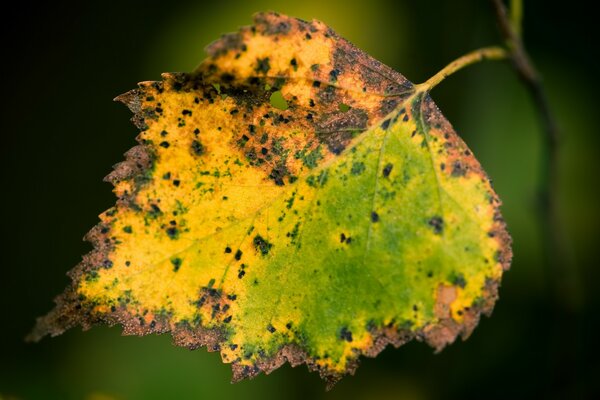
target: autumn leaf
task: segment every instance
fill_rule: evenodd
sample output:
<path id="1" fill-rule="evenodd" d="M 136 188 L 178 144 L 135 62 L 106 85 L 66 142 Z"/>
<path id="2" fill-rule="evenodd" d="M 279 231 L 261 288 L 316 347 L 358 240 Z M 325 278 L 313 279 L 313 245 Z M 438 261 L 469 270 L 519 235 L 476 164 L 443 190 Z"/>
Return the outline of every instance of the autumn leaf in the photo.
<path id="1" fill-rule="evenodd" d="M 430 98 L 426 87 L 417 86 L 344 40 L 320 21 L 307 22 L 274 13 L 256 15 L 254 25 L 224 36 L 206 48 L 209 56 L 193 73 L 164 74 L 161 82 L 141 82 L 139 88 L 117 97 L 133 111 L 140 141 L 106 179 L 114 184 L 118 204 L 101 215 L 101 222 L 86 237 L 95 247 L 70 274 L 73 281 L 48 315 L 39 319 L 31 338 L 35 340 L 79 325 L 86 329 L 97 323 L 122 324 L 125 334 L 171 333 L 177 345 L 219 351 L 224 362 L 232 364 L 235 381 L 273 370 L 287 361 L 293 365 L 305 363 L 332 383 L 356 369 L 360 355 L 375 356 L 390 343 L 397 347 L 411 339 L 424 340 L 438 351 L 458 337 L 468 337 L 482 314 L 492 310 L 503 271 L 510 267 L 510 239 L 499 211 L 500 202 L 482 168 Z"/>

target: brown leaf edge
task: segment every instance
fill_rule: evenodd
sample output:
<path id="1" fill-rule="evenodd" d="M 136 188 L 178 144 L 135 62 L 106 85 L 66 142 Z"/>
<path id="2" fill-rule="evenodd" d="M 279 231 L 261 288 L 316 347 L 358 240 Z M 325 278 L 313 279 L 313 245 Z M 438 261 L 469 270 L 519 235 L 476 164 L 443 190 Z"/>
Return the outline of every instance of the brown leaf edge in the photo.
<path id="1" fill-rule="evenodd" d="M 206 329 L 202 327 L 193 327 L 186 323 L 179 323 L 172 326 L 166 316 L 158 318 L 151 324 L 142 324 L 130 313 L 120 306 L 104 316 L 92 313 L 93 306 L 84 302 L 76 292 L 77 283 L 89 272 L 101 269 L 112 249 L 107 233 L 109 228 L 101 223 L 93 228 L 83 238 L 92 244 L 93 250 L 83 257 L 82 261 L 67 274 L 72 280 L 64 293 L 55 298 L 56 307 L 45 316 L 37 318 L 34 328 L 25 340 L 35 343 L 47 335 L 54 337 L 78 325 L 85 331 L 95 325 L 106 324 L 110 326 L 122 325 L 122 335 L 139 335 L 171 333 L 174 344 L 191 350 L 206 346 L 208 352 L 218 351 L 225 340 L 224 334 L 218 329 Z M 353 375 L 359 364 L 361 356 L 374 358 L 389 345 L 397 348 L 413 339 L 425 342 L 439 352 L 447 345 L 453 343 L 459 335 L 465 341 L 478 324 L 481 314 L 490 316 L 497 298 L 500 281 L 488 279 L 481 299 L 463 312 L 463 323 L 458 323 L 450 316 L 449 307 L 455 296 L 453 286 L 439 285 L 435 309 L 440 321 L 413 332 L 391 324 L 385 327 L 369 329 L 373 339 L 371 347 L 356 352 L 356 358 L 349 364 L 344 374 L 334 373 L 316 364 L 307 352 L 296 344 L 285 345 L 273 356 L 258 361 L 253 367 L 232 363 L 233 383 L 246 378 L 252 378 L 263 372 L 267 375 L 287 362 L 293 367 L 306 364 L 310 372 L 318 372 L 329 390 L 346 374 Z M 115 184 L 120 181 L 131 179 L 136 182 L 139 191 L 152 169 L 155 158 L 152 148 L 141 140 L 139 136 L 135 139 L 140 143 L 125 153 L 125 161 L 115 165 L 113 170 L 104 180 Z M 451 149 L 467 149 L 466 145 L 441 113 L 428 94 L 424 94 L 420 109 L 429 128 L 434 126 L 446 133 Z M 512 257 L 511 240 L 500 212 L 501 201 L 495 195 L 489 200 L 495 207 L 494 225 L 489 234 L 499 242 L 499 250 L 495 260 L 500 263 L 504 271 L 509 270 Z M 140 103 L 141 90 L 135 89 L 114 99 L 127 105 L 133 113 L 132 121 L 142 131 L 146 129 Z M 463 166 L 487 178 L 478 161 L 469 153 L 461 154 L 460 161 Z M 117 204 L 127 205 L 135 196 L 135 192 L 117 200 Z"/>

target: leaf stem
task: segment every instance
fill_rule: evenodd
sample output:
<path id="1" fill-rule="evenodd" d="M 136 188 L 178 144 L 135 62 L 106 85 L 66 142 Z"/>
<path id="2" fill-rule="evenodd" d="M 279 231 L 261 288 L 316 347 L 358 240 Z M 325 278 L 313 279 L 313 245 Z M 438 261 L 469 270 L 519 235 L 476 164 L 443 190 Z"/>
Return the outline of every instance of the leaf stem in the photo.
<path id="1" fill-rule="evenodd" d="M 425 82 L 421 84 L 416 85 L 416 91 L 421 92 L 430 91 L 447 77 L 453 74 L 459 70 L 465 67 L 478 62 L 486 60 L 500 60 L 508 58 L 509 55 L 505 49 L 496 46 L 479 49 L 466 54 L 453 61 Z"/>

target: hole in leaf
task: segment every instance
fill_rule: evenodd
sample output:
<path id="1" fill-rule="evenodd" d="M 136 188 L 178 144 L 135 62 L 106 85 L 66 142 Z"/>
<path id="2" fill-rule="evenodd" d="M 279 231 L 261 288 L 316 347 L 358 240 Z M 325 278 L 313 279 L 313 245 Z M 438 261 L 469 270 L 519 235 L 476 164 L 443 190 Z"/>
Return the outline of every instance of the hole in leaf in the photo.
<path id="1" fill-rule="evenodd" d="M 281 92 L 282 91 L 277 91 L 272 93 L 270 97 L 270 103 L 272 106 L 281 110 L 286 110 L 288 109 L 288 105 Z"/>
<path id="2" fill-rule="evenodd" d="M 220 94 L 221 92 L 220 88 L 220 84 L 218 83 L 213 83 L 212 85 L 215 89 L 216 91 L 217 89 L 217 93 Z"/>
<path id="3" fill-rule="evenodd" d="M 339 103 L 338 107 L 341 112 L 347 112 L 351 107 L 348 105 L 343 103 Z"/>

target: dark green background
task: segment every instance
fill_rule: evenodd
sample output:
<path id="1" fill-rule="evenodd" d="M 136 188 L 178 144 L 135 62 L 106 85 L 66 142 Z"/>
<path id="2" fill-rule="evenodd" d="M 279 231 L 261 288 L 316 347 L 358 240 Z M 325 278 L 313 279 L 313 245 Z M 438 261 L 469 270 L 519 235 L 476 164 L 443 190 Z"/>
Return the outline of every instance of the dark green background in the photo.
<path id="1" fill-rule="evenodd" d="M 308 1 L 221 1 L 209 5 L 199 1 L 124 1 L 12 5 L 2 10 L 2 103 L 1 180 L 2 242 L 0 282 L 0 399 L 80 399 L 329 398 L 400 399 L 473 398 L 589 398 L 600 393 L 600 366 L 597 340 L 599 317 L 597 249 L 599 223 L 597 177 L 598 144 L 596 79 L 598 47 L 594 34 L 597 29 L 594 13 L 560 2 L 526 1 L 525 40 L 546 82 L 549 97 L 563 132 L 560 159 L 560 215 L 567 254 L 566 274 L 556 275 L 546 264 L 536 211 L 536 183 L 540 154 L 540 128 L 532 103 L 507 62 L 476 65 L 455 75 L 435 89 L 432 96 L 484 166 L 504 203 L 503 212 L 514 240 L 514 264 L 505 276 L 493 318 L 484 318 L 468 342 L 454 344 L 437 356 L 423 343 L 411 343 L 398 350 L 388 349 L 376 359 L 364 360 L 355 377 L 345 378 L 332 392 L 324 393 L 324 384 L 305 368 L 284 367 L 272 374 L 231 386 L 229 366 L 222 364 L 218 355 L 201 350 L 191 352 L 171 345 L 169 336 L 120 337 L 120 328 L 97 327 L 84 334 L 78 329 L 37 344 L 24 344 L 23 339 L 37 317 L 52 308 L 52 299 L 69 283 L 65 275 L 91 247 L 80 239 L 97 221 L 97 215 L 115 203 L 110 186 L 101 179 L 135 142 L 136 130 L 129 121 L 129 111 L 110 100 L 143 80 L 157 80 L 162 71 L 189 71 L 203 59 L 203 47 L 222 33 L 250 23 L 253 12 L 272 9 L 306 19 L 319 18 L 370 54 L 399 71 L 414 82 L 422 82 L 455 57 L 480 46 L 499 43 L 494 17 L 487 1 Z"/>

